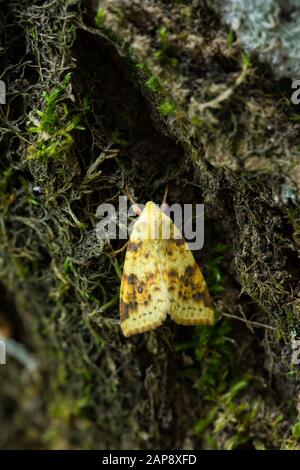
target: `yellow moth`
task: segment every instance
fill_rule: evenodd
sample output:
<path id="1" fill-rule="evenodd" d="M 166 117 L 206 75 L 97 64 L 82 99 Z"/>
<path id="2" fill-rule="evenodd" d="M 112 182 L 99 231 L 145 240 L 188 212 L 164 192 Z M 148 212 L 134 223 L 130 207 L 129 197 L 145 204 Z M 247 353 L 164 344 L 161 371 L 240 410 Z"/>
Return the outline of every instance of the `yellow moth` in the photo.
<path id="1" fill-rule="evenodd" d="M 156 328 L 162 324 L 168 315 L 178 324 L 187 325 L 206 324 L 211 326 L 214 322 L 214 314 L 206 284 L 199 267 L 181 233 L 171 220 L 155 203 L 149 201 L 134 226 L 127 249 L 121 285 L 120 304 L 121 328 L 125 336 L 129 336 Z"/>

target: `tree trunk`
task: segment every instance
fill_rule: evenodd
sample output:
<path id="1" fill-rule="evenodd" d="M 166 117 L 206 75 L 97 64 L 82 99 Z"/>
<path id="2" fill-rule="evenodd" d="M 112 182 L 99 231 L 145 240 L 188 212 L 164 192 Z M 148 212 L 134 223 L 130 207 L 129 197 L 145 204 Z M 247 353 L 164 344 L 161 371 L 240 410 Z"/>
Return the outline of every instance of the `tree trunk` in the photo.
<path id="1" fill-rule="evenodd" d="M 1 105 L 0 219 L 0 274 L 1 290 L 0 335 L 7 344 L 7 365 L 0 365 L 0 444 L 2 448 L 183 448 L 187 449 L 298 448 L 299 372 L 297 365 L 297 340 L 299 334 L 299 191 L 300 187 L 299 138 L 299 105 L 292 103 L 291 71 L 295 65 L 285 65 L 278 50 L 278 71 L 261 43 L 256 51 L 262 62 L 245 45 L 243 30 L 231 31 L 230 0 L 223 12 L 217 0 L 209 7 L 207 1 L 105 0 L 99 2 L 25 1 L 1 1 L 1 77 L 6 86 L 6 104 Z M 203 249 L 193 253 L 207 281 L 217 318 L 214 327 L 184 327 L 167 320 L 161 328 L 125 339 L 120 330 L 118 304 L 120 277 L 124 260 L 124 239 L 101 243 L 96 235 L 97 206 L 108 202 L 118 208 L 118 198 L 129 189 L 137 203 L 160 202 L 168 184 L 168 203 L 205 204 L 205 236 Z"/>

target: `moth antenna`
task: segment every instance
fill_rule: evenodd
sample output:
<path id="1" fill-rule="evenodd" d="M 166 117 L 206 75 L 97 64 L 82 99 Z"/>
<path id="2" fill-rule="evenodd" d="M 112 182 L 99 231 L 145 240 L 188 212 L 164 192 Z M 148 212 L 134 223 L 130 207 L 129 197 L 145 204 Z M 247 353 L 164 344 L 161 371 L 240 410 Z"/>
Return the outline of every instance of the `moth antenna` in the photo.
<path id="1" fill-rule="evenodd" d="M 130 201 L 132 205 L 132 207 L 137 216 L 141 215 L 142 211 L 139 207 L 134 200 L 132 195 L 127 186 L 125 188 L 125 192 Z"/>
<path id="2" fill-rule="evenodd" d="M 166 201 L 167 201 L 168 190 L 169 188 L 167 183 L 165 190 L 162 203 L 161 208 L 162 211 L 165 212 L 167 211 L 169 207 Z"/>

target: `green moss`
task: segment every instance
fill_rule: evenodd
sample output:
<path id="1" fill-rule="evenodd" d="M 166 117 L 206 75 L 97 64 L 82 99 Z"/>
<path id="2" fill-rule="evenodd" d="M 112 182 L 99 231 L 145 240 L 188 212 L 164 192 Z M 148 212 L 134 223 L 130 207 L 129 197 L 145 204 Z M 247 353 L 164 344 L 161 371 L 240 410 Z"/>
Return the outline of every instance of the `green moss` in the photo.
<path id="1" fill-rule="evenodd" d="M 44 93 L 44 102 L 43 109 L 37 111 L 35 117 L 31 116 L 31 121 L 36 125 L 28 127 L 28 132 L 35 137 L 33 144 L 29 148 L 28 159 L 43 159 L 47 160 L 51 159 L 58 160 L 68 153 L 74 141 L 72 133 L 76 130 L 85 130 L 80 124 L 82 113 L 71 116 L 67 105 L 65 101 L 66 99 L 65 93 L 71 81 L 71 75 L 69 72 L 65 77 L 60 87 L 56 88 L 49 93 Z"/>
<path id="2" fill-rule="evenodd" d="M 166 27 L 162 27 L 158 29 L 157 34 L 158 42 L 159 46 L 159 50 L 158 50 L 154 53 L 154 57 L 160 60 L 166 59 L 168 55 L 170 44 L 169 37 L 169 33 Z"/>
<path id="3" fill-rule="evenodd" d="M 232 30 L 230 30 L 227 36 L 227 41 L 229 50 L 231 49 L 234 42 L 234 34 Z"/>
<path id="4" fill-rule="evenodd" d="M 192 340 L 188 343 L 179 344 L 176 350 L 193 351 L 195 359 L 201 368 L 201 374 L 197 378 L 197 368 L 193 369 L 193 374 L 187 374 L 195 380 L 195 385 L 203 401 L 204 415 L 195 423 L 194 431 L 198 437 L 207 441 L 210 447 L 229 449 L 236 448 L 253 439 L 249 431 L 255 421 L 260 405 L 258 400 L 250 404 L 248 399 L 243 399 L 249 387 L 250 379 L 240 371 L 236 362 L 232 327 L 227 321 L 221 320 L 213 327 L 196 327 Z M 230 436 L 224 444 L 220 446 L 218 437 L 225 431 Z"/>
<path id="5" fill-rule="evenodd" d="M 196 116 L 195 116 L 191 118 L 191 123 L 192 125 L 197 127 L 201 127 L 205 124 L 204 120 Z"/>
<path id="6" fill-rule="evenodd" d="M 244 54 L 242 57 L 242 61 L 243 67 L 244 69 L 248 69 L 252 66 L 251 62 L 251 58 L 249 54 Z"/>
<path id="7" fill-rule="evenodd" d="M 170 100 L 165 100 L 159 105 L 159 109 L 160 113 L 164 116 L 167 116 L 172 114 L 175 112 L 176 108 L 175 104 L 169 101 Z"/>
<path id="8" fill-rule="evenodd" d="M 217 243 L 209 249 L 209 259 L 206 265 L 206 270 L 207 274 L 206 279 L 210 292 L 214 295 L 222 293 L 224 290 L 224 275 L 222 267 L 222 263 L 224 259 L 224 254 L 228 252 L 229 247 L 225 244 Z"/>
<path id="9" fill-rule="evenodd" d="M 292 428 L 292 436 L 297 439 L 300 439 L 300 422 L 298 422 L 294 424 Z"/>
<path id="10" fill-rule="evenodd" d="M 13 166 L 9 166 L 9 167 L 3 170 L 2 171 L 0 178 L 0 193 L 5 193 L 7 189 L 9 183 L 14 172 Z"/>
<path id="11" fill-rule="evenodd" d="M 218 414 L 219 408 L 217 405 L 212 407 L 205 417 L 197 421 L 196 425 L 195 423 L 194 431 L 198 437 L 203 437 L 203 436 L 205 432 L 214 422 Z"/>
<path id="12" fill-rule="evenodd" d="M 283 441 L 281 447 L 282 450 L 300 450 L 300 422 L 298 421 L 293 424 L 291 429 L 288 434 Z"/>
<path id="13" fill-rule="evenodd" d="M 160 44 L 164 49 L 168 48 L 170 44 L 169 41 L 169 35 L 168 31 L 166 27 L 160 27 L 158 31 L 158 36 Z"/>
<path id="14" fill-rule="evenodd" d="M 233 380 L 234 367 L 234 351 L 230 339 L 231 327 L 229 323 L 225 321 L 220 321 L 213 328 L 207 327 L 196 329 L 194 339 L 195 343 L 194 352 L 196 360 L 201 364 L 201 375 L 196 382 L 196 386 L 201 392 L 206 400 L 211 401 L 216 401 L 220 394 L 224 393 L 229 386 L 230 381 Z"/>
<path id="15" fill-rule="evenodd" d="M 149 77 L 145 83 L 147 87 L 151 90 L 156 92 L 161 90 L 161 86 L 159 80 L 153 75 L 150 77 Z"/>
<path id="16" fill-rule="evenodd" d="M 106 12 L 104 8 L 99 8 L 99 10 L 97 12 L 95 19 L 95 23 L 98 28 L 102 28 L 105 22 L 106 14 Z"/>

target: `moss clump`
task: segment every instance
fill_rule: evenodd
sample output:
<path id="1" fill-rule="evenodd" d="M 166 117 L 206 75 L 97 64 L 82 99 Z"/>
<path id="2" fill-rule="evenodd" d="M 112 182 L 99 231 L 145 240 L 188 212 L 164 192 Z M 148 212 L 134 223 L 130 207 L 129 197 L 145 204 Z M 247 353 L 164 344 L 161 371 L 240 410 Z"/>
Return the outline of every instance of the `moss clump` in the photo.
<path id="1" fill-rule="evenodd" d="M 161 113 L 163 116 L 167 116 L 173 113 L 174 113 L 176 108 L 174 104 L 169 101 L 165 101 L 160 104 L 159 109 Z"/>
<path id="2" fill-rule="evenodd" d="M 79 124 L 82 118 L 82 114 L 78 114 L 74 116 L 70 116 L 67 104 L 62 99 L 66 92 L 71 80 L 71 75 L 69 72 L 64 78 L 61 85 L 49 93 L 44 92 L 44 101 L 43 110 L 36 110 L 36 116 L 30 114 L 30 124 L 34 124 L 34 126 L 29 126 L 27 131 L 31 134 L 35 134 L 36 138 L 28 150 L 30 159 L 59 159 L 70 151 L 74 141 L 72 134 L 74 130 L 84 130 L 84 128 Z M 86 101 L 83 105 L 82 113 L 86 112 L 87 104 Z"/>

